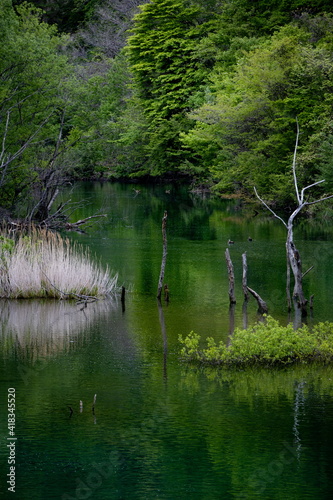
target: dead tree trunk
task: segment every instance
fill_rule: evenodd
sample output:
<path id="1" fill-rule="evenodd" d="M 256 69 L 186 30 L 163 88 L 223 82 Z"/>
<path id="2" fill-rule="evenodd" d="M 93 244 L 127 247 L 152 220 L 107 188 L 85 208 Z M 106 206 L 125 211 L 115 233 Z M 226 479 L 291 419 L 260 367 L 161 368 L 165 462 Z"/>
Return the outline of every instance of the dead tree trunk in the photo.
<path id="1" fill-rule="evenodd" d="M 292 226 L 288 228 L 286 244 L 287 257 L 289 264 L 294 276 L 294 281 L 293 298 L 301 309 L 304 314 L 306 314 L 306 308 L 307 300 L 304 295 L 303 288 L 303 280 L 302 265 L 300 255 L 293 241 L 293 237 Z"/>
<path id="2" fill-rule="evenodd" d="M 163 251 L 161 267 L 158 285 L 157 298 L 159 300 L 161 300 L 161 296 L 163 285 L 164 276 L 166 263 L 167 251 L 167 240 L 166 229 L 167 217 L 167 213 L 165 210 L 162 220 L 162 229 L 163 247 Z"/>
<path id="3" fill-rule="evenodd" d="M 225 252 L 226 261 L 227 265 L 229 282 L 229 297 L 230 305 L 235 304 L 236 302 L 234 288 L 234 281 L 235 283 L 234 276 L 234 271 L 232 262 L 230 256 L 229 249 L 227 248 Z"/>
<path id="4" fill-rule="evenodd" d="M 242 276 L 242 285 L 244 296 L 244 300 L 247 301 L 248 301 L 248 296 L 247 277 L 247 260 L 246 251 L 242 256 L 243 275 Z"/>

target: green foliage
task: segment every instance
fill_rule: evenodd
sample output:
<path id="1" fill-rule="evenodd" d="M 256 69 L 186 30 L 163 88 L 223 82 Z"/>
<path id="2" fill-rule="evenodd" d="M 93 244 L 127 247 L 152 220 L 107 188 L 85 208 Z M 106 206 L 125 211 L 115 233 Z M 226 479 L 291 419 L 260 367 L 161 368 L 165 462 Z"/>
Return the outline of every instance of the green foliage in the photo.
<path id="1" fill-rule="evenodd" d="M 291 165 L 295 139 L 297 116 L 301 132 L 298 156 L 298 176 L 300 184 L 309 184 L 321 178 L 326 178 L 325 189 L 333 189 L 332 163 L 333 45 L 333 8 L 328 1 L 318 0 L 310 3 L 305 0 L 266 1 L 234 0 L 223 2 L 216 0 L 153 0 L 141 6 L 134 19 L 125 50 L 120 52 L 126 36 L 120 28 L 131 24 L 132 10 L 138 3 L 130 1 L 66 0 L 65 2 L 34 0 L 32 5 L 20 1 L 0 0 L 2 42 L 0 49 L 0 136 L 4 147 L 0 159 L 11 158 L 10 165 L 0 169 L 0 204 L 7 208 L 23 204 L 20 215 L 25 214 L 28 200 L 30 212 L 47 190 L 48 181 L 54 174 L 54 186 L 69 175 L 79 179 L 100 176 L 110 178 L 166 175 L 180 175 L 211 186 L 218 192 L 252 197 L 254 184 L 266 199 L 285 205 L 290 203 L 292 188 Z M 57 33 L 56 25 L 63 31 L 75 31 L 85 22 L 87 28 L 69 45 L 68 38 Z M 117 26 L 121 32 L 118 42 L 110 34 L 110 26 Z M 23 143 L 28 146 L 15 158 Z M 71 53 L 71 65 L 65 55 Z"/>
<path id="2" fill-rule="evenodd" d="M 303 362 L 312 361 L 333 361 L 333 323 L 318 323 L 311 331 L 307 326 L 295 330 L 291 324 L 284 327 L 271 317 L 267 316 L 264 322 L 259 322 L 247 330 L 236 329 L 230 340 L 230 345 L 226 346 L 223 342 L 216 343 L 213 338 L 207 338 L 207 348 L 200 349 L 200 336 L 192 331 L 184 340 L 180 335 L 179 340 L 183 346 L 181 350 L 181 357 L 188 362 L 195 361 L 203 363 L 234 365 L 242 364 L 247 365 L 260 364 L 264 365 L 287 364 L 299 361 Z"/>
<path id="3" fill-rule="evenodd" d="M 221 72 L 217 66 L 212 77 L 215 89 L 215 101 L 204 105 L 190 115 L 198 125 L 187 134 L 182 135 L 183 144 L 195 152 L 197 162 L 202 162 L 215 178 L 219 190 L 229 192 L 237 190 L 244 194 L 252 194 L 254 184 L 266 196 L 285 202 L 290 195 L 292 157 L 295 141 L 295 121 L 297 116 L 302 132 L 298 160 L 300 181 L 310 184 L 319 173 L 318 162 L 319 133 L 322 141 L 322 131 L 332 129 L 330 109 L 332 99 L 333 68 L 330 50 L 318 43 L 312 44 L 309 31 L 293 26 L 286 26 L 240 59 L 233 71 Z"/>
<path id="4" fill-rule="evenodd" d="M 66 56 L 61 52 L 67 38 L 58 36 L 55 28 L 39 21 L 41 12 L 25 3 L 17 7 L 16 13 L 6 0 L 0 0 L 0 4 L 3 16 L 1 20 L 2 43 L 0 47 L 0 133 L 2 148 L 0 154 L 0 183 L 1 189 L 0 202 L 3 206 L 12 207 L 20 197 L 26 201 L 28 195 L 32 193 L 32 184 L 42 176 L 43 166 L 47 165 L 49 155 L 54 149 L 59 133 L 60 116 L 64 105 L 64 96 L 61 90 L 61 84 L 68 75 L 70 69 Z"/>
<path id="5" fill-rule="evenodd" d="M 107 178 L 115 178 L 123 176 L 139 175 L 145 158 L 144 144 L 147 125 L 145 117 L 139 102 L 135 98 L 130 98 L 131 92 L 128 86 L 130 75 L 127 61 L 122 51 L 113 59 L 104 59 L 96 66 L 94 74 L 86 74 L 80 65 L 77 66 L 77 77 L 72 81 L 70 90 L 71 100 L 67 111 L 70 117 L 71 135 L 76 134 L 81 140 L 70 152 L 68 156 L 69 161 L 73 166 L 75 178 L 89 178 L 95 175 L 102 175 Z"/>
<path id="6" fill-rule="evenodd" d="M 170 169 L 175 169 L 186 156 L 179 140 L 179 133 L 188 129 L 188 122 L 184 115 L 197 100 L 202 101 L 203 85 L 211 67 L 211 54 L 200 43 L 206 37 L 210 27 L 209 19 L 215 17 L 199 2 L 189 2 L 185 0 L 156 0 L 141 7 L 141 12 L 136 16 L 132 36 L 128 38 L 127 52 L 135 90 L 150 124 L 148 152 L 153 173 L 162 173 Z"/>
<path id="7" fill-rule="evenodd" d="M 6 253 L 12 253 L 13 249 L 15 244 L 13 239 L 0 235 L 0 256 Z"/>
<path id="8" fill-rule="evenodd" d="M 307 0 L 261 0 L 257 1 L 249 0 L 234 0 L 226 4 L 223 16 L 224 20 L 231 25 L 231 30 L 238 29 L 254 34 L 258 32 L 263 33 L 271 33 L 280 26 L 287 24 L 301 16 L 304 12 L 309 13 L 313 16 L 322 12 L 333 12 L 332 3 L 328 0 L 313 0 L 310 2 Z"/>
<path id="9" fill-rule="evenodd" d="M 30 3 L 43 10 L 43 20 L 49 24 L 56 24 L 59 30 L 59 31 L 68 33 L 77 30 L 81 24 L 88 20 L 97 4 L 99 3 L 98 0 L 63 0 L 59 1 L 55 0 L 30 0 Z M 13 6 L 25 3 L 21 0 L 13 0 Z"/>

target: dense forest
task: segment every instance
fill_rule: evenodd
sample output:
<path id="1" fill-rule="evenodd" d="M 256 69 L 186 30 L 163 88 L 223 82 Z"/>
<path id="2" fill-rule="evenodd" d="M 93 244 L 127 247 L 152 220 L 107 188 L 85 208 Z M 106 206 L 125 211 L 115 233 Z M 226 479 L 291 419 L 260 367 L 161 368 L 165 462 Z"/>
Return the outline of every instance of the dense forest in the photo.
<path id="1" fill-rule="evenodd" d="M 196 187 L 204 187 L 224 196 L 253 197 L 253 186 L 257 188 L 265 199 L 279 206 L 288 206 L 292 199 L 293 181 L 291 170 L 298 121 L 300 132 L 297 166 L 300 185 L 308 185 L 322 178 L 327 181 L 316 188 L 321 196 L 333 191 L 333 3 L 327 0 L 153 0 L 149 2 L 134 0 L 38 0 L 29 3 L 16 0 L 0 0 L 0 28 L 2 35 L 0 62 L 0 201 L 2 215 L 42 221 L 47 219 L 56 206 L 55 201 L 61 187 L 74 179 L 172 179 L 190 183 Z"/>

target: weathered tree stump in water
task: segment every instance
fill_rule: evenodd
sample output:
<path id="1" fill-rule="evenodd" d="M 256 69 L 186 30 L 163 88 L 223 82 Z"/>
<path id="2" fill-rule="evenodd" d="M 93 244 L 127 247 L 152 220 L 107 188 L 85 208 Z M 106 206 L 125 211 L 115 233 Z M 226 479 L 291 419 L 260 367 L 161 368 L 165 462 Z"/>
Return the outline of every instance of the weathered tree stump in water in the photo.
<path id="1" fill-rule="evenodd" d="M 235 283 L 234 275 L 234 271 L 228 247 L 225 252 L 226 261 L 227 265 L 229 282 L 229 297 L 230 305 L 235 304 L 236 302 L 235 294 L 234 289 L 234 281 Z"/>
<path id="2" fill-rule="evenodd" d="M 244 296 L 244 300 L 247 301 L 248 301 L 248 296 L 247 277 L 247 260 L 246 251 L 242 256 L 243 273 L 242 278 L 242 284 Z"/>

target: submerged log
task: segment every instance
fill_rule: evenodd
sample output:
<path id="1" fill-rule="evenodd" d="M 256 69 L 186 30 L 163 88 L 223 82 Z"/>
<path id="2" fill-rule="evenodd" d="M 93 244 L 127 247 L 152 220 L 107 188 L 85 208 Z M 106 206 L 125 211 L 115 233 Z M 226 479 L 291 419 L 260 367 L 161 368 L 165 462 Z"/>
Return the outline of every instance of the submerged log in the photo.
<path id="1" fill-rule="evenodd" d="M 235 283 L 234 276 L 234 271 L 228 247 L 225 252 L 228 273 L 229 285 L 229 297 L 230 305 L 235 304 L 236 302 L 235 294 L 234 289 L 234 281 Z"/>

